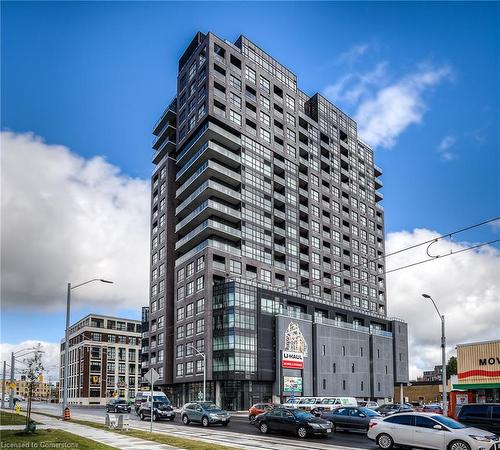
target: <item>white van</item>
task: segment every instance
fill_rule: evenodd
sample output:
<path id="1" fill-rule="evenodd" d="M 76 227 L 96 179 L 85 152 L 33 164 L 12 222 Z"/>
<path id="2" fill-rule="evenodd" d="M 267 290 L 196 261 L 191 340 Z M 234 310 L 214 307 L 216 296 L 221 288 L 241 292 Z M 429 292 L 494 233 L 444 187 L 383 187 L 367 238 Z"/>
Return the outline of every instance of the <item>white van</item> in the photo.
<path id="1" fill-rule="evenodd" d="M 151 398 L 151 391 L 139 391 L 136 396 L 134 400 L 134 408 L 136 413 L 138 414 L 139 409 L 142 403 L 147 402 L 149 403 Z M 170 400 L 168 398 L 166 394 L 161 391 L 154 391 L 154 401 L 158 401 L 165 402 L 170 404 Z"/>

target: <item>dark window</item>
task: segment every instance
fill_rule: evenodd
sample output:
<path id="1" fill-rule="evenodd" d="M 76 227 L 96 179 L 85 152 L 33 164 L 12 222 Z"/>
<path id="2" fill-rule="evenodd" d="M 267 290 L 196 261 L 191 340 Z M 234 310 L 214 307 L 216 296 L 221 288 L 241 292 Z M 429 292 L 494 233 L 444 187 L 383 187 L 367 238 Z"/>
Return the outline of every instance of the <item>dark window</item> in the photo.
<path id="1" fill-rule="evenodd" d="M 413 420 L 413 416 L 409 415 L 396 415 L 383 420 L 386 422 L 402 425 L 408 425 L 412 426 L 414 422 Z"/>
<path id="2" fill-rule="evenodd" d="M 335 413 L 335 415 L 348 416 L 349 414 L 349 409 L 345 408 L 339 408 Z"/>
<path id="3" fill-rule="evenodd" d="M 500 406 L 493 406 L 492 409 L 492 418 L 496 419 L 500 419 Z"/>
<path id="4" fill-rule="evenodd" d="M 425 428 L 430 428 L 432 429 L 437 423 L 431 419 L 421 416 L 416 416 L 416 421 L 415 426 Z"/>

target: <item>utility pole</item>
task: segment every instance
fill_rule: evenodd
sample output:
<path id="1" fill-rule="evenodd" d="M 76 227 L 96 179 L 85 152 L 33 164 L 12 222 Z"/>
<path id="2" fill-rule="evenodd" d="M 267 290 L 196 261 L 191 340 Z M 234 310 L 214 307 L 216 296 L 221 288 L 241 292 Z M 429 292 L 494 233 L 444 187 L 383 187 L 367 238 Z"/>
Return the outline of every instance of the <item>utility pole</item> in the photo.
<path id="1" fill-rule="evenodd" d="M 14 379 L 15 359 L 14 352 L 11 352 L 11 368 L 10 373 L 11 371 L 10 380 L 10 392 L 9 405 L 9 409 L 13 409 L 14 407 L 14 403 L 13 403 L 15 392 L 13 387 L 12 387 L 14 383 Z"/>
<path id="2" fill-rule="evenodd" d="M 5 398 L 6 380 L 6 362 L 4 359 L 3 366 L 2 387 L 1 407 L 3 409 L 5 405 Z"/>

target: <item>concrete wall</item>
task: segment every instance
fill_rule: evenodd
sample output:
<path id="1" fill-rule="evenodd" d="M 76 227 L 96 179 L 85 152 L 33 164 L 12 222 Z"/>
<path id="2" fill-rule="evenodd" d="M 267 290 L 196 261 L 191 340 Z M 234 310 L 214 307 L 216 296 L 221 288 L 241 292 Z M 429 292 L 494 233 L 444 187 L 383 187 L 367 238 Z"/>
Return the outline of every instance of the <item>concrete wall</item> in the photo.
<path id="1" fill-rule="evenodd" d="M 329 325 L 314 323 L 316 348 L 315 369 L 316 376 L 315 381 L 315 395 L 322 396 L 332 395 L 341 396 L 370 397 L 370 377 L 369 342 L 370 334 L 362 332 L 340 328 Z M 323 347 L 325 352 L 323 355 Z"/>
<path id="2" fill-rule="evenodd" d="M 409 373 L 408 350 L 408 328 L 407 323 L 399 321 L 391 321 L 391 327 L 393 335 L 394 368 L 394 382 L 397 384 L 405 384 L 409 382 Z"/>
<path id="3" fill-rule="evenodd" d="M 393 362 L 393 341 L 392 337 L 381 336 L 377 335 L 371 335 L 370 341 L 371 345 L 372 375 L 372 397 L 379 398 L 385 398 L 392 397 L 394 389 Z"/>

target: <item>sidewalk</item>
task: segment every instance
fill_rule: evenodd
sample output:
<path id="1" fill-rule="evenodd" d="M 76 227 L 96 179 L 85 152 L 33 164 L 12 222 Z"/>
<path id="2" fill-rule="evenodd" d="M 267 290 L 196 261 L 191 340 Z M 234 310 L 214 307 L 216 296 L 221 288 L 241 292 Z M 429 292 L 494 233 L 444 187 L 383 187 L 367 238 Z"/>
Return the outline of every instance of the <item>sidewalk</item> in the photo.
<path id="1" fill-rule="evenodd" d="M 39 423 L 36 428 L 43 429 L 58 429 L 89 439 L 91 439 L 100 443 L 123 450 L 179 450 L 178 447 L 171 446 L 116 433 L 111 431 L 107 431 L 54 418 L 43 415 L 32 413 L 31 417 Z M 11 430 L 24 429 L 24 425 L 2 425 L 0 429 L 5 430 Z"/>

